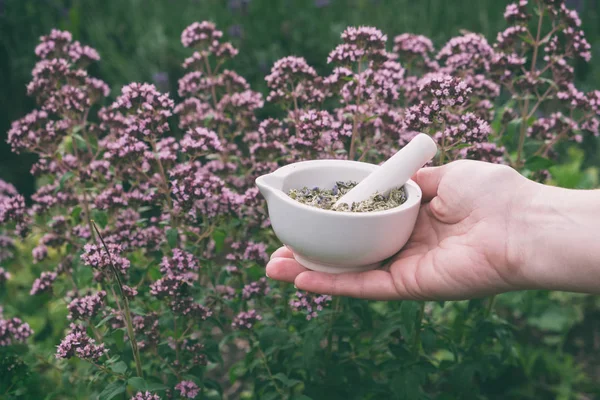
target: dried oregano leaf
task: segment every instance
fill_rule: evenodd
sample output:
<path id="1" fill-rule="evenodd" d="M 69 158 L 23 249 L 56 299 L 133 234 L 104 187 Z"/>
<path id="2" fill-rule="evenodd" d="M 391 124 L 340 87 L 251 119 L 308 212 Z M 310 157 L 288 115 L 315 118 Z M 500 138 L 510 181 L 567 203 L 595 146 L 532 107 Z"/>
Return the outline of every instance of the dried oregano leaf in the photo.
<path id="1" fill-rule="evenodd" d="M 375 194 L 368 199 L 360 202 L 355 202 L 350 206 L 347 204 L 341 204 L 337 207 L 333 207 L 336 201 L 358 184 L 353 181 L 343 182 L 339 181 L 330 189 L 323 189 L 316 187 L 310 189 L 306 186 L 301 189 L 292 189 L 288 191 L 288 195 L 293 199 L 303 204 L 322 209 L 336 211 L 366 212 L 381 211 L 397 207 L 404 203 L 407 198 L 406 193 L 403 187 L 392 189 L 388 195 Z"/>

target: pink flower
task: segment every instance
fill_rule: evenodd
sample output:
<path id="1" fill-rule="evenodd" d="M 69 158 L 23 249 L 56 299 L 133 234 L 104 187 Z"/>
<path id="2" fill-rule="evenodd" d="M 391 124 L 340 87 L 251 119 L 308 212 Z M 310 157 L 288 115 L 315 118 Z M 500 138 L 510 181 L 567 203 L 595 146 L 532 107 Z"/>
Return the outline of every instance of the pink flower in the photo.
<path id="1" fill-rule="evenodd" d="M 305 292 L 297 291 L 295 295 L 295 299 L 290 300 L 289 304 L 294 311 L 306 313 L 306 319 L 310 320 L 318 316 L 318 312 L 323 310 L 327 306 L 328 306 L 332 299 L 332 297 L 328 295 L 316 295 Z"/>
<path id="2" fill-rule="evenodd" d="M 183 30 L 181 37 L 181 41 L 184 47 L 195 47 L 211 45 L 214 43 L 219 41 L 222 36 L 222 32 L 216 29 L 216 27 L 214 23 L 207 21 L 195 22 Z"/>
<path id="3" fill-rule="evenodd" d="M 0 306 L 0 347 L 9 346 L 15 343 L 20 343 L 25 342 L 26 339 L 34 333 L 29 326 L 29 325 L 18 318 L 4 319 L 2 315 L 2 310 Z"/>
<path id="4" fill-rule="evenodd" d="M 257 322 L 262 320 L 262 316 L 258 314 L 256 310 L 250 310 L 246 312 L 240 312 L 236 317 L 235 316 L 231 325 L 234 330 L 251 330 Z"/>
<path id="5" fill-rule="evenodd" d="M 69 313 L 68 318 L 69 320 L 82 319 L 90 319 L 96 315 L 104 305 L 104 300 L 106 296 L 106 291 L 99 291 L 98 293 L 76 298 L 73 299 L 68 306 Z"/>
<path id="6" fill-rule="evenodd" d="M 194 382 L 190 381 L 180 381 L 175 387 L 175 389 L 179 391 L 180 395 L 181 396 L 186 398 L 193 399 L 199 394 L 200 389 Z"/>
<path id="7" fill-rule="evenodd" d="M 102 356 L 108 353 L 108 351 L 103 344 L 97 345 L 95 344 L 95 340 L 89 337 L 85 332 L 85 328 L 77 325 L 71 324 L 71 330 L 57 347 L 56 358 L 71 358 L 75 356 L 82 359 L 96 360 Z"/>
<path id="8" fill-rule="evenodd" d="M 129 400 L 162 400 L 159 396 L 148 391 L 147 391 L 143 393 L 142 392 L 138 392 Z"/>
<path id="9" fill-rule="evenodd" d="M 30 295 L 37 295 L 48 291 L 52 289 L 52 285 L 57 277 L 57 273 L 45 271 L 46 272 L 42 272 L 39 278 L 35 280 L 30 291 Z"/>

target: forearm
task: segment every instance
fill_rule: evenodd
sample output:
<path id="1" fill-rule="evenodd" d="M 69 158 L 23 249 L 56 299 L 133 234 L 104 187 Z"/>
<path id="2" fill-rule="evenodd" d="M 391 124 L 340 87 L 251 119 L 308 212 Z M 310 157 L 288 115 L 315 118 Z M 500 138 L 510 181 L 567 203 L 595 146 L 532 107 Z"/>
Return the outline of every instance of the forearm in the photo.
<path id="1" fill-rule="evenodd" d="M 532 288 L 561 290 L 591 293 L 600 293 L 600 190 L 570 190 L 531 183 L 530 189 L 526 191 L 531 197 L 524 201 L 525 205 L 517 216 L 521 221 L 517 224 L 520 230 L 518 234 L 523 276 L 528 286 Z"/>

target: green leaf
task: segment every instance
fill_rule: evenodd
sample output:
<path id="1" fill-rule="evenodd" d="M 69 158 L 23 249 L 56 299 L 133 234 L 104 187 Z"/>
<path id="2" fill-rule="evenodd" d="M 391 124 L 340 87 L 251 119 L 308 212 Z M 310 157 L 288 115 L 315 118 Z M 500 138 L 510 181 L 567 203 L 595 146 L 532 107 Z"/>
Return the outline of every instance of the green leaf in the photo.
<path id="1" fill-rule="evenodd" d="M 379 117 L 379 115 L 375 114 L 377 115 L 373 115 L 367 118 L 363 121 L 365 123 L 370 122 L 370 121 L 375 119 Z"/>
<path id="2" fill-rule="evenodd" d="M 226 235 L 225 231 L 218 229 L 213 232 L 212 237 L 215 242 L 215 252 L 218 253 L 222 250 L 226 236 Z"/>
<path id="3" fill-rule="evenodd" d="M 120 394 L 125 392 L 126 388 L 126 384 L 121 381 L 115 381 L 106 386 L 104 390 L 99 394 L 99 400 L 110 400 Z"/>
<path id="4" fill-rule="evenodd" d="M 431 329 L 429 328 L 425 328 L 421 334 L 421 342 L 424 349 L 428 352 L 433 350 L 436 342 L 436 336 L 435 332 Z"/>
<path id="5" fill-rule="evenodd" d="M 284 329 L 276 327 L 266 327 L 260 331 L 259 336 L 259 341 L 262 348 L 265 349 L 273 346 L 282 345 L 288 341 L 289 335 L 288 331 Z"/>
<path id="6" fill-rule="evenodd" d="M 85 140 L 82 136 L 77 133 L 73 133 L 73 137 L 75 138 L 75 143 L 76 141 L 77 147 L 81 150 L 87 150 L 87 145 Z"/>
<path id="7" fill-rule="evenodd" d="M 291 400 L 311 400 L 313 399 L 303 394 L 299 394 L 292 397 Z"/>
<path id="8" fill-rule="evenodd" d="M 130 309 L 132 313 L 141 316 L 145 316 L 146 314 L 146 312 L 141 308 L 137 306 L 131 306 Z"/>
<path id="9" fill-rule="evenodd" d="M 211 379 L 204 379 L 203 382 L 204 386 L 209 389 L 212 389 L 216 391 L 220 394 L 222 395 L 223 391 L 223 389 L 220 384 L 216 381 Z"/>
<path id="10" fill-rule="evenodd" d="M 272 392 L 269 392 L 265 393 L 259 397 L 263 400 L 279 400 L 281 397 L 281 395 L 276 391 Z"/>
<path id="11" fill-rule="evenodd" d="M 143 378 L 139 377 L 132 377 L 128 379 L 127 383 L 136 391 L 143 391 L 148 390 L 146 381 Z"/>
<path id="12" fill-rule="evenodd" d="M 159 279 L 163 276 L 162 275 L 158 266 L 157 265 L 153 265 L 148 268 L 148 274 L 154 281 Z"/>
<path id="13" fill-rule="evenodd" d="M 577 320 L 576 314 L 571 310 L 558 307 L 548 308 L 542 315 L 527 318 L 529 325 L 533 326 L 545 331 L 558 332 L 565 331 L 573 325 Z"/>
<path id="14" fill-rule="evenodd" d="M 169 245 L 172 249 L 177 247 L 178 239 L 179 234 L 177 229 L 173 228 L 169 228 L 166 233 L 167 241 Z"/>
<path id="15" fill-rule="evenodd" d="M 121 351 L 123 350 L 125 346 L 124 341 L 124 330 L 122 329 L 116 329 L 111 336 L 115 340 L 115 344 L 118 350 Z"/>
<path id="16" fill-rule="evenodd" d="M 533 156 L 528 159 L 525 164 L 525 168 L 530 169 L 528 170 L 534 171 L 545 170 L 551 167 L 555 164 L 552 160 L 539 156 Z"/>
<path id="17" fill-rule="evenodd" d="M 105 228 L 108 223 L 108 216 L 106 212 L 99 210 L 95 209 L 91 211 L 91 214 L 93 219 L 101 228 Z"/>
<path id="18" fill-rule="evenodd" d="M 296 379 L 292 379 L 288 378 L 285 374 L 281 373 L 278 373 L 273 376 L 273 378 L 278 380 L 287 387 L 290 388 L 299 383 L 302 383 L 302 381 Z"/>
<path id="19" fill-rule="evenodd" d="M 400 330 L 403 337 L 408 338 L 413 337 L 415 329 L 416 322 L 416 318 L 419 312 L 419 303 L 412 301 L 403 301 L 400 307 L 401 320 L 402 324 L 400 327 Z"/>
<path id="20" fill-rule="evenodd" d="M 230 383 L 234 383 L 237 380 L 245 375 L 246 375 L 247 371 L 244 361 L 242 360 L 231 366 L 229 370 L 229 379 Z"/>
<path id="21" fill-rule="evenodd" d="M 74 173 L 70 171 L 69 171 L 62 175 L 62 176 L 59 182 L 59 184 L 57 188 L 56 188 L 54 192 L 55 194 L 62 190 L 63 190 L 65 182 L 72 178 L 74 175 Z"/>
<path id="22" fill-rule="evenodd" d="M 147 391 L 154 392 L 163 391 L 167 389 L 165 385 L 161 383 L 149 382 L 140 377 L 132 377 L 127 380 L 128 385 L 132 387 L 136 391 Z"/>
<path id="23" fill-rule="evenodd" d="M 168 388 L 164 384 L 152 382 L 146 382 L 146 390 L 153 392 L 162 391 L 166 390 Z"/>
<path id="24" fill-rule="evenodd" d="M 519 135 L 519 131 L 521 124 L 521 123 L 520 119 L 513 119 L 507 124 L 505 133 L 504 134 L 501 139 L 502 144 L 509 144 L 517 139 Z"/>
<path id="25" fill-rule="evenodd" d="M 306 368 L 309 369 L 313 368 L 318 363 L 319 359 L 317 353 L 321 350 L 320 345 L 321 340 L 326 333 L 327 325 L 319 326 L 315 329 L 305 332 L 304 338 L 302 346 L 302 350 L 303 360 Z"/>
<path id="26" fill-rule="evenodd" d="M 122 374 L 126 372 L 127 370 L 127 365 L 125 362 L 121 361 L 118 362 L 111 366 L 111 368 L 114 372 L 118 374 Z"/>
<path id="27" fill-rule="evenodd" d="M 71 213 L 71 217 L 75 223 L 76 224 L 78 224 L 80 215 L 82 211 L 82 207 L 79 206 L 75 206 L 72 211 Z"/>
<path id="28" fill-rule="evenodd" d="M 113 318 L 113 315 L 108 315 L 99 322 L 96 326 L 96 328 L 99 328 L 106 324 L 109 320 Z"/>

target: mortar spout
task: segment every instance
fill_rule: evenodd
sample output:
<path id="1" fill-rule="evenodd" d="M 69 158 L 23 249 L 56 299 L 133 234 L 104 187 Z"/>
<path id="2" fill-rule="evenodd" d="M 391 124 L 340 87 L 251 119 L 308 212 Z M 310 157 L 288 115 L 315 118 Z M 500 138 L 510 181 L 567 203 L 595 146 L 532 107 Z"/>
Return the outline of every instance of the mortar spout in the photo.
<path id="1" fill-rule="evenodd" d="M 268 201 L 275 192 L 277 190 L 281 190 L 283 182 L 283 177 L 272 173 L 264 175 L 257 178 L 255 182 L 261 193 L 265 198 Z"/>

